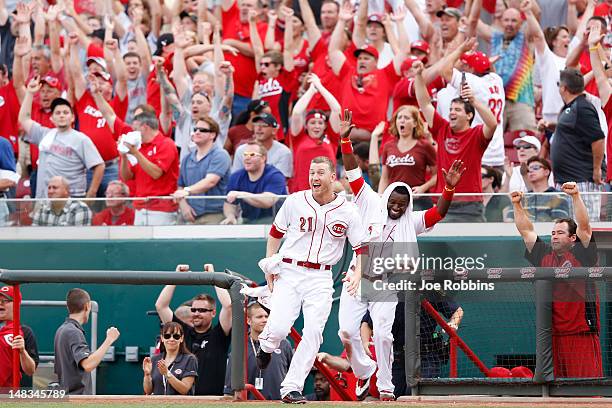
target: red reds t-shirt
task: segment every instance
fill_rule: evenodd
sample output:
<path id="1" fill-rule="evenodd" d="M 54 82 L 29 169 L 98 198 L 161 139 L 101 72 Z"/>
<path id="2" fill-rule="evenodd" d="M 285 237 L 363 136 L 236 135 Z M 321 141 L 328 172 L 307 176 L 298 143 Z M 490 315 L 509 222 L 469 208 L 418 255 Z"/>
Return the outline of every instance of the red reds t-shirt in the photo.
<path id="1" fill-rule="evenodd" d="M 553 286 L 553 300 L 552 304 L 553 320 L 553 335 L 569 335 L 583 333 L 599 333 L 600 329 L 599 312 L 599 300 L 596 285 L 591 281 L 569 279 L 563 282 L 555 282 Z M 586 249 L 578 238 L 572 250 L 561 254 L 556 254 L 549 243 L 545 243 L 538 237 L 531 252 L 526 250 L 525 256 L 535 267 L 556 267 L 563 268 L 596 266 L 598 261 L 597 256 L 597 246 L 593 235 Z"/>
<path id="2" fill-rule="evenodd" d="M 132 225 L 134 224 L 135 212 L 132 208 L 126 206 L 124 212 L 119 215 L 118 217 L 114 217 L 109 208 L 106 209 L 98 213 L 93 217 L 92 224 L 95 226 L 113 226 Z"/>
<path id="3" fill-rule="evenodd" d="M 340 97 L 341 105 L 346 109 L 353 111 L 353 122 L 357 127 L 372 131 L 379 122 L 386 120 L 386 116 L 388 107 L 388 102 L 396 83 L 400 79 L 395 70 L 393 63 L 388 64 L 384 69 L 376 69 L 369 73 L 364 75 L 358 75 L 355 65 L 346 60 L 341 69 L 339 76 L 342 83 Z"/>
<path id="4" fill-rule="evenodd" d="M 590 58 L 590 54 L 588 50 L 584 50 L 581 55 L 579 60 L 580 66 L 580 70 L 583 75 L 585 75 L 593 70 L 592 69 Z M 595 79 L 593 79 L 585 85 L 585 91 L 595 96 L 599 96 L 597 85 Z"/>
<path id="5" fill-rule="evenodd" d="M 86 91 L 76 103 L 75 108 L 79 122 L 79 130 L 91 138 L 101 156 L 104 161 L 112 160 L 118 157 L 115 135 L 107 124 L 106 120 L 98 109 L 96 104 L 90 92 Z M 110 103 L 118 118 L 123 119 L 127 111 L 128 102 L 127 97 L 122 100 L 115 96 Z"/>
<path id="6" fill-rule="evenodd" d="M 329 39 L 322 36 L 313 48 L 310 55 L 313 62 L 312 72 L 316 74 L 320 79 L 323 86 L 333 95 L 338 99 L 341 94 L 341 89 L 342 83 L 339 77 L 335 75 L 329 63 L 328 50 L 328 45 Z M 307 109 L 319 109 L 325 111 L 329 111 L 330 109 L 327 103 L 318 91 L 313 97 Z M 352 41 L 344 53 L 348 61 L 355 61 L 353 54 L 355 47 Z"/>
<path id="7" fill-rule="evenodd" d="M 415 146 L 408 150 L 403 152 L 399 150 L 396 137 L 395 139 L 384 145 L 381 159 L 381 163 L 387 167 L 389 184 L 400 181 L 406 183 L 412 187 L 420 186 L 426 182 L 426 171 L 428 166 L 433 167 L 436 163 L 436 152 L 429 142 L 424 140 L 418 140 Z"/>
<path id="8" fill-rule="evenodd" d="M 0 388 L 12 387 L 12 369 L 13 365 L 12 360 L 12 351 L 13 325 L 13 321 L 7 321 L 5 325 L 0 328 Z M 22 337 L 24 334 L 20 327 L 19 333 Z M 21 380 L 21 370 L 19 370 L 19 380 Z"/>
<path id="9" fill-rule="evenodd" d="M 392 94 L 393 102 L 393 113 L 402 105 L 407 105 L 418 106 L 418 104 L 414 88 L 414 78 L 410 78 L 404 77 L 396 84 Z M 427 85 L 428 92 L 432 99 L 435 107 L 435 99 L 438 91 L 442 89 L 446 86 L 446 82 L 442 77 L 438 76 L 434 81 Z"/>
<path id="10" fill-rule="evenodd" d="M 162 169 L 163 175 L 159 179 L 154 179 L 147 173 L 142 168 L 138 163 L 134 166 L 130 165 L 130 169 L 134 173 L 135 187 L 135 196 L 139 197 L 160 196 L 167 196 L 173 193 L 177 188 L 179 169 L 179 158 L 175 143 L 170 139 L 165 137 L 159 132 L 151 142 L 142 144 L 139 150 L 148 160 Z M 173 212 L 177 210 L 177 204 L 172 200 L 150 200 L 146 203 L 143 201 L 135 201 L 133 206 L 137 209 L 144 209 L 167 212 Z"/>
<path id="11" fill-rule="evenodd" d="M 238 78 L 235 82 L 235 94 L 245 97 L 251 98 L 253 90 L 253 85 L 257 79 L 257 75 L 254 58 L 248 57 L 241 53 L 236 56 L 226 51 L 225 59 L 231 63 L 235 69 L 234 78 Z M 244 42 L 250 43 L 249 25 L 248 22 L 243 23 L 240 21 L 239 10 L 237 2 L 235 2 L 228 11 L 222 11 L 222 25 L 223 39 L 235 39 Z M 261 22 L 257 24 L 257 30 L 262 41 L 264 41 L 267 29 L 267 24 Z"/>
<path id="12" fill-rule="evenodd" d="M 322 156 L 328 157 L 336 165 L 336 153 L 339 139 L 338 135 L 332 132 L 328 133 L 333 136 L 328 137 L 327 135 L 321 140 L 312 138 L 307 135 L 305 129 L 298 135 L 293 137 L 293 160 L 294 176 L 288 181 L 288 188 L 290 193 L 309 189 L 309 175 L 310 163 L 315 157 Z"/>
<path id="13" fill-rule="evenodd" d="M 607 181 L 612 180 L 612 164 L 612 137 L 607 138 L 606 154 L 607 168 L 610 169 L 607 173 Z M 612 96 L 603 108 L 603 110 L 607 120 L 609 135 L 612 135 L 612 119 Z"/>
<path id="14" fill-rule="evenodd" d="M 16 157 L 19 152 L 19 146 L 18 139 L 19 131 L 18 116 L 20 108 L 20 104 L 12 81 L 10 81 L 4 86 L 0 87 L 0 137 L 5 137 L 11 144 Z"/>
<path id="15" fill-rule="evenodd" d="M 451 130 L 449 123 L 435 111 L 433 126 L 429 129 L 438 144 L 437 159 L 437 180 L 436 191 L 441 192 L 445 184 L 445 180 L 442 172 L 442 168 L 449 170 L 453 162 L 458 159 L 467 164 L 467 168 L 460 181 L 456 186 L 455 193 L 482 193 L 481 168 L 481 159 L 491 139 L 484 138 L 483 125 L 478 125 L 461 132 L 456 133 Z M 454 198 L 454 201 L 482 201 L 482 196 L 462 196 Z"/>

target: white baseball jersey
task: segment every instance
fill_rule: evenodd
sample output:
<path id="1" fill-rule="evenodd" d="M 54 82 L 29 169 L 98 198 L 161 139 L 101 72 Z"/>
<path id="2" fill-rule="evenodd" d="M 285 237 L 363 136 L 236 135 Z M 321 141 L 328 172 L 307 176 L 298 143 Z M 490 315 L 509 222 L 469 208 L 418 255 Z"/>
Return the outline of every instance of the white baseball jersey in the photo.
<path id="1" fill-rule="evenodd" d="M 497 127 L 491 141 L 482 158 L 482 164 L 486 165 L 499 166 L 504 164 L 504 159 L 505 155 L 503 133 L 504 127 L 503 118 L 503 114 L 505 107 L 505 94 L 502 77 L 495 73 L 490 73 L 481 77 L 466 72 L 466 81 L 472 90 L 476 99 L 485 105 L 488 106 L 497 119 Z M 462 75 L 460 71 L 453 69 L 452 79 L 446 88 L 438 92 L 437 97 L 437 112 L 448 121 L 451 101 L 455 98 L 459 96 Z M 471 126 L 473 127 L 483 123 L 477 111 Z"/>
<path id="2" fill-rule="evenodd" d="M 273 224 L 274 228 L 285 235 L 286 239 L 279 251 L 280 255 L 299 261 L 305 261 L 327 265 L 335 265 L 342 257 L 345 238 L 349 240 L 354 251 L 367 242 L 368 236 L 367 231 L 363 226 L 355 204 L 348 202 L 345 197 L 337 196 L 332 202 L 320 206 L 315 200 L 310 189 L 291 194 L 287 199 L 277 214 Z"/>

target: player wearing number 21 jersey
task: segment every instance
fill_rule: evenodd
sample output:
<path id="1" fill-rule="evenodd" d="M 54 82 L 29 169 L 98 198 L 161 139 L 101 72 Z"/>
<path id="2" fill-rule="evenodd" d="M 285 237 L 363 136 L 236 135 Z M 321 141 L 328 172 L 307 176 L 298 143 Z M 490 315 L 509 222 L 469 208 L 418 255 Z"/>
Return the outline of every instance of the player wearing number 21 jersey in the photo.
<path id="1" fill-rule="evenodd" d="M 475 99 L 489 108 L 497 120 L 497 127 L 492 139 L 482 158 L 482 164 L 493 166 L 503 166 L 505 156 L 503 134 L 504 129 L 503 114 L 505 107 L 505 93 L 502 79 L 497 73 L 489 72 L 490 66 L 483 53 L 464 54 L 461 59 L 466 70 L 465 77 L 467 83 L 473 91 Z M 459 95 L 459 90 L 461 86 L 462 73 L 454 68 L 451 80 L 448 87 L 438 93 L 437 112 L 448 121 L 451 100 Z M 484 123 L 477 111 L 471 126 L 474 127 Z"/>
<path id="2" fill-rule="evenodd" d="M 311 189 L 295 193 L 289 196 L 275 218 L 267 245 L 267 257 L 259 263 L 272 290 L 270 305 L 271 311 L 266 325 L 259 337 L 260 347 L 257 357 L 259 369 L 265 369 L 269 362 L 271 355 L 289 333 L 301 310 L 304 316 L 302 339 L 291 362 L 287 375 L 281 385 L 281 394 L 284 402 L 293 403 L 305 402 L 302 392 L 305 380 L 311 369 L 323 338 L 322 334 L 331 309 L 333 291 L 332 266 L 338 262 L 342 256 L 345 240 L 349 240 L 353 250 L 359 255 L 368 238 L 367 230 L 361 222 L 357 207 L 341 196 L 334 194 L 332 186 L 336 179 L 335 167 L 328 157 L 317 157 L 311 161 L 309 181 Z M 360 272 L 345 280 L 347 289 L 350 295 L 356 295 L 359 286 Z M 360 271 L 361 256 L 357 256 L 358 267 Z M 282 236 L 285 240 L 281 246 Z"/>

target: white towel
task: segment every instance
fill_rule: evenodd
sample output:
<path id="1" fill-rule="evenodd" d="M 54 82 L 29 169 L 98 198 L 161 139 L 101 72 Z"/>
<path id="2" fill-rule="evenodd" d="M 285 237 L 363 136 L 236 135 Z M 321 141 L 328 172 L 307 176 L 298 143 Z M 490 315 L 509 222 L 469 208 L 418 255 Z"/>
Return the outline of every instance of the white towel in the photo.
<path id="1" fill-rule="evenodd" d="M 255 297 L 260 304 L 266 308 L 270 310 L 270 303 L 271 293 L 267 285 L 265 286 L 254 287 L 250 287 L 245 284 L 241 284 L 242 288 L 239 292 L 250 297 Z"/>
<path id="2" fill-rule="evenodd" d="M 132 131 L 127 133 L 120 136 L 118 144 L 118 151 L 121 153 L 128 153 L 129 151 L 128 147 L 123 143 L 125 142 L 130 144 L 136 146 L 137 149 L 140 149 L 142 142 L 142 137 L 140 131 Z M 127 154 L 127 158 L 131 165 L 135 165 L 137 163 L 137 159 L 131 154 Z"/>
<path id="3" fill-rule="evenodd" d="M 275 275 L 280 273 L 280 265 L 282 262 L 282 256 L 277 253 L 270 257 L 261 259 L 258 263 L 258 265 L 266 275 L 270 274 Z"/>

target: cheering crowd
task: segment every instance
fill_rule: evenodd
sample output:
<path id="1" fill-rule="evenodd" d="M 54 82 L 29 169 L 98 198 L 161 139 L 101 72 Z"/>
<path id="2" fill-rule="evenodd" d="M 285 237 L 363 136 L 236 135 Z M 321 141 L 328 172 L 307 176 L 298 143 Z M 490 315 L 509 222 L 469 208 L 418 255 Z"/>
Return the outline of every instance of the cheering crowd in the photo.
<path id="1" fill-rule="evenodd" d="M 442 170 L 458 158 L 469 166 L 456 192 L 475 194 L 456 197 L 445 220 L 466 222 L 513 221 L 512 206 L 508 197 L 478 194 L 515 191 L 555 193 L 564 182 L 576 181 L 581 192 L 606 191 L 606 138 L 612 118 L 610 72 L 609 0 L 523 0 L 402 0 L 368 2 L 236 0 L 207 1 L 109 0 L 94 2 L 71 0 L 18 2 L 0 1 L 0 225 L 141 225 L 269 223 L 282 202 L 278 197 L 308 188 L 308 167 L 313 157 L 324 156 L 336 163 L 339 155 L 339 114 L 344 108 L 352 111 L 355 127 L 350 138 L 366 181 L 379 193 L 396 180 L 408 183 L 415 194 L 440 193 L 443 186 Z M 526 197 L 526 206 L 533 221 L 548 221 L 571 214 L 571 203 L 562 193 Z M 592 221 L 607 217 L 600 194 L 583 195 Z M 52 198 L 33 205 L 8 203 L 3 198 Z M 415 209 L 431 208 L 436 198 L 415 197 Z M 476 141 L 474 128 L 484 124 L 485 139 Z M 351 192 L 342 178 L 335 190 Z M 105 197 L 107 202 L 85 202 L 84 198 Z M 128 201 L 129 196 L 147 199 Z"/>

